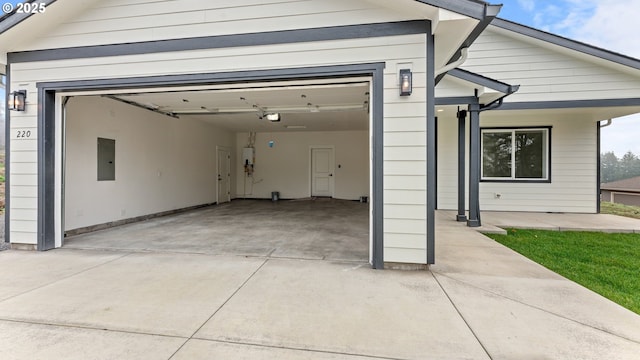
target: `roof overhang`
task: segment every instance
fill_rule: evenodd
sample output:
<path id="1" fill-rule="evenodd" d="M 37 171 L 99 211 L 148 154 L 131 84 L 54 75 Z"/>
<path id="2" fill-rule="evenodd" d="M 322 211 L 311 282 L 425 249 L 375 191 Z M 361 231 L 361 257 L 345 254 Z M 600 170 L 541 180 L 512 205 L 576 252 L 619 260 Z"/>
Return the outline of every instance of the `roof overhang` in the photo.
<path id="1" fill-rule="evenodd" d="M 523 25 L 499 18 L 495 18 L 491 23 L 492 29 L 501 32 L 514 36 L 520 36 L 521 38 L 536 41 L 543 46 L 552 47 L 556 50 L 580 54 L 584 56 L 588 56 L 595 60 L 602 60 L 604 64 L 621 66 L 635 70 L 640 70 L 640 60 L 635 58 L 567 38 Z"/>
<path id="2" fill-rule="evenodd" d="M 393 11 L 397 11 L 414 20 L 429 20 L 431 24 L 431 31 L 435 38 L 435 67 L 438 69 L 457 60 L 461 49 L 469 46 L 493 19 L 500 9 L 502 5 L 491 5 L 485 2 L 476 0 L 396 0 L 392 2 L 380 0 L 367 0 Z M 48 28 L 53 28 L 61 21 L 72 18 L 98 0 L 85 0 L 80 4 L 76 1 L 41 0 L 48 5 L 46 16 L 42 14 L 20 14 L 14 13 L 6 16 L 0 24 L 0 48 L 10 53 L 15 46 L 10 46 L 17 38 L 26 43 L 33 37 L 46 32 Z M 6 63 L 6 59 L 0 59 L 0 63 Z"/>
<path id="3" fill-rule="evenodd" d="M 446 74 L 445 79 L 436 89 L 436 97 L 464 98 L 465 97 L 477 97 L 480 104 L 485 106 L 496 102 L 518 91 L 520 85 L 512 85 L 493 79 L 462 69 L 453 69 Z"/>

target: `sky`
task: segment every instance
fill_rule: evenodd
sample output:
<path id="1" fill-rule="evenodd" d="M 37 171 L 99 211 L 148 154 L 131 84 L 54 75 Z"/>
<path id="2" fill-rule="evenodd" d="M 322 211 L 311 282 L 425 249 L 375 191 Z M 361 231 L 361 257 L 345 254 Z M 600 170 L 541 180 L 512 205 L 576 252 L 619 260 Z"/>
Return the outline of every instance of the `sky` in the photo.
<path id="1" fill-rule="evenodd" d="M 490 3 L 500 3 L 504 5 L 498 16 L 502 18 L 596 46 L 636 58 L 640 58 L 640 42 L 637 37 L 640 32 L 640 0 L 489 0 Z M 626 117 L 614 119 L 612 125 L 601 129 L 601 152 L 613 151 L 619 158 L 629 151 L 640 156 L 640 114 Z"/>
<path id="2" fill-rule="evenodd" d="M 500 3 L 504 5 L 498 16 L 502 18 L 603 48 L 629 56 L 640 58 L 640 40 L 636 39 L 640 31 L 640 20 L 638 16 L 640 12 L 640 0 L 489 0 L 490 3 Z M 632 116 L 614 119 L 613 124 L 601 130 L 601 152 L 613 151 L 619 158 L 629 151 L 640 156 L 640 114 Z M 1 3 L 17 3 L 21 0 L 6 0 Z"/>

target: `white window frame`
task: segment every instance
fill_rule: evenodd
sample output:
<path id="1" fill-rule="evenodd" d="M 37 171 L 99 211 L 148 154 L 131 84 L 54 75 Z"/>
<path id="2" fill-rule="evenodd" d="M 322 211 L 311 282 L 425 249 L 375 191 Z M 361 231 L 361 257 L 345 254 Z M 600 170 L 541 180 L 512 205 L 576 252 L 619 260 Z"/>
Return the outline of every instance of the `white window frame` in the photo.
<path id="1" fill-rule="evenodd" d="M 511 128 L 481 128 L 481 162 L 480 166 L 481 176 L 481 181 L 496 182 L 550 182 L 551 176 L 551 127 L 515 127 Z M 515 134 L 520 131 L 541 131 L 545 137 L 545 142 L 546 146 L 543 147 L 545 161 L 542 165 L 546 167 L 545 173 L 545 177 L 535 178 L 516 178 L 516 138 Z M 511 133 L 511 177 L 484 177 L 484 133 Z"/>

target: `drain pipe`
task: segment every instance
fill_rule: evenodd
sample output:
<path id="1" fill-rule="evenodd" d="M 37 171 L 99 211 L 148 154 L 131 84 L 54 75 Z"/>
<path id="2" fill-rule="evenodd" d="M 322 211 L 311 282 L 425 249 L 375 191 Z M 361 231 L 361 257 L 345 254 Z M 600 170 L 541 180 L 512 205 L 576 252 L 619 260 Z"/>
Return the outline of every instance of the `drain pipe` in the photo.
<path id="1" fill-rule="evenodd" d="M 461 55 L 459 59 L 435 71 L 435 76 L 445 73 L 455 68 L 456 68 L 466 61 L 468 56 L 468 48 L 462 48 L 461 50 L 460 48 Z"/>
<path id="2" fill-rule="evenodd" d="M 599 124 L 600 128 L 608 127 L 608 126 L 612 125 L 612 119 L 607 119 L 609 120 L 602 120 L 607 122 L 604 124 L 603 125 L 600 121 Z"/>

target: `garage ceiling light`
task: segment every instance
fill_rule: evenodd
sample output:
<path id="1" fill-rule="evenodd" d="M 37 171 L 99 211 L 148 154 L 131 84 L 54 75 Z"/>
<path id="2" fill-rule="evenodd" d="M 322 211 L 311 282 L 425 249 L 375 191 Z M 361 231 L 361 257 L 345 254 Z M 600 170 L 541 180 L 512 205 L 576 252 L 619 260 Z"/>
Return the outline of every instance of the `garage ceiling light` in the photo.
<path id="1" fill-rule="evenodd" d="M 265 115 L 266 119 L 272 122 L 279 122 L 281 119 L 280 113 L 269 113 Z"/>

